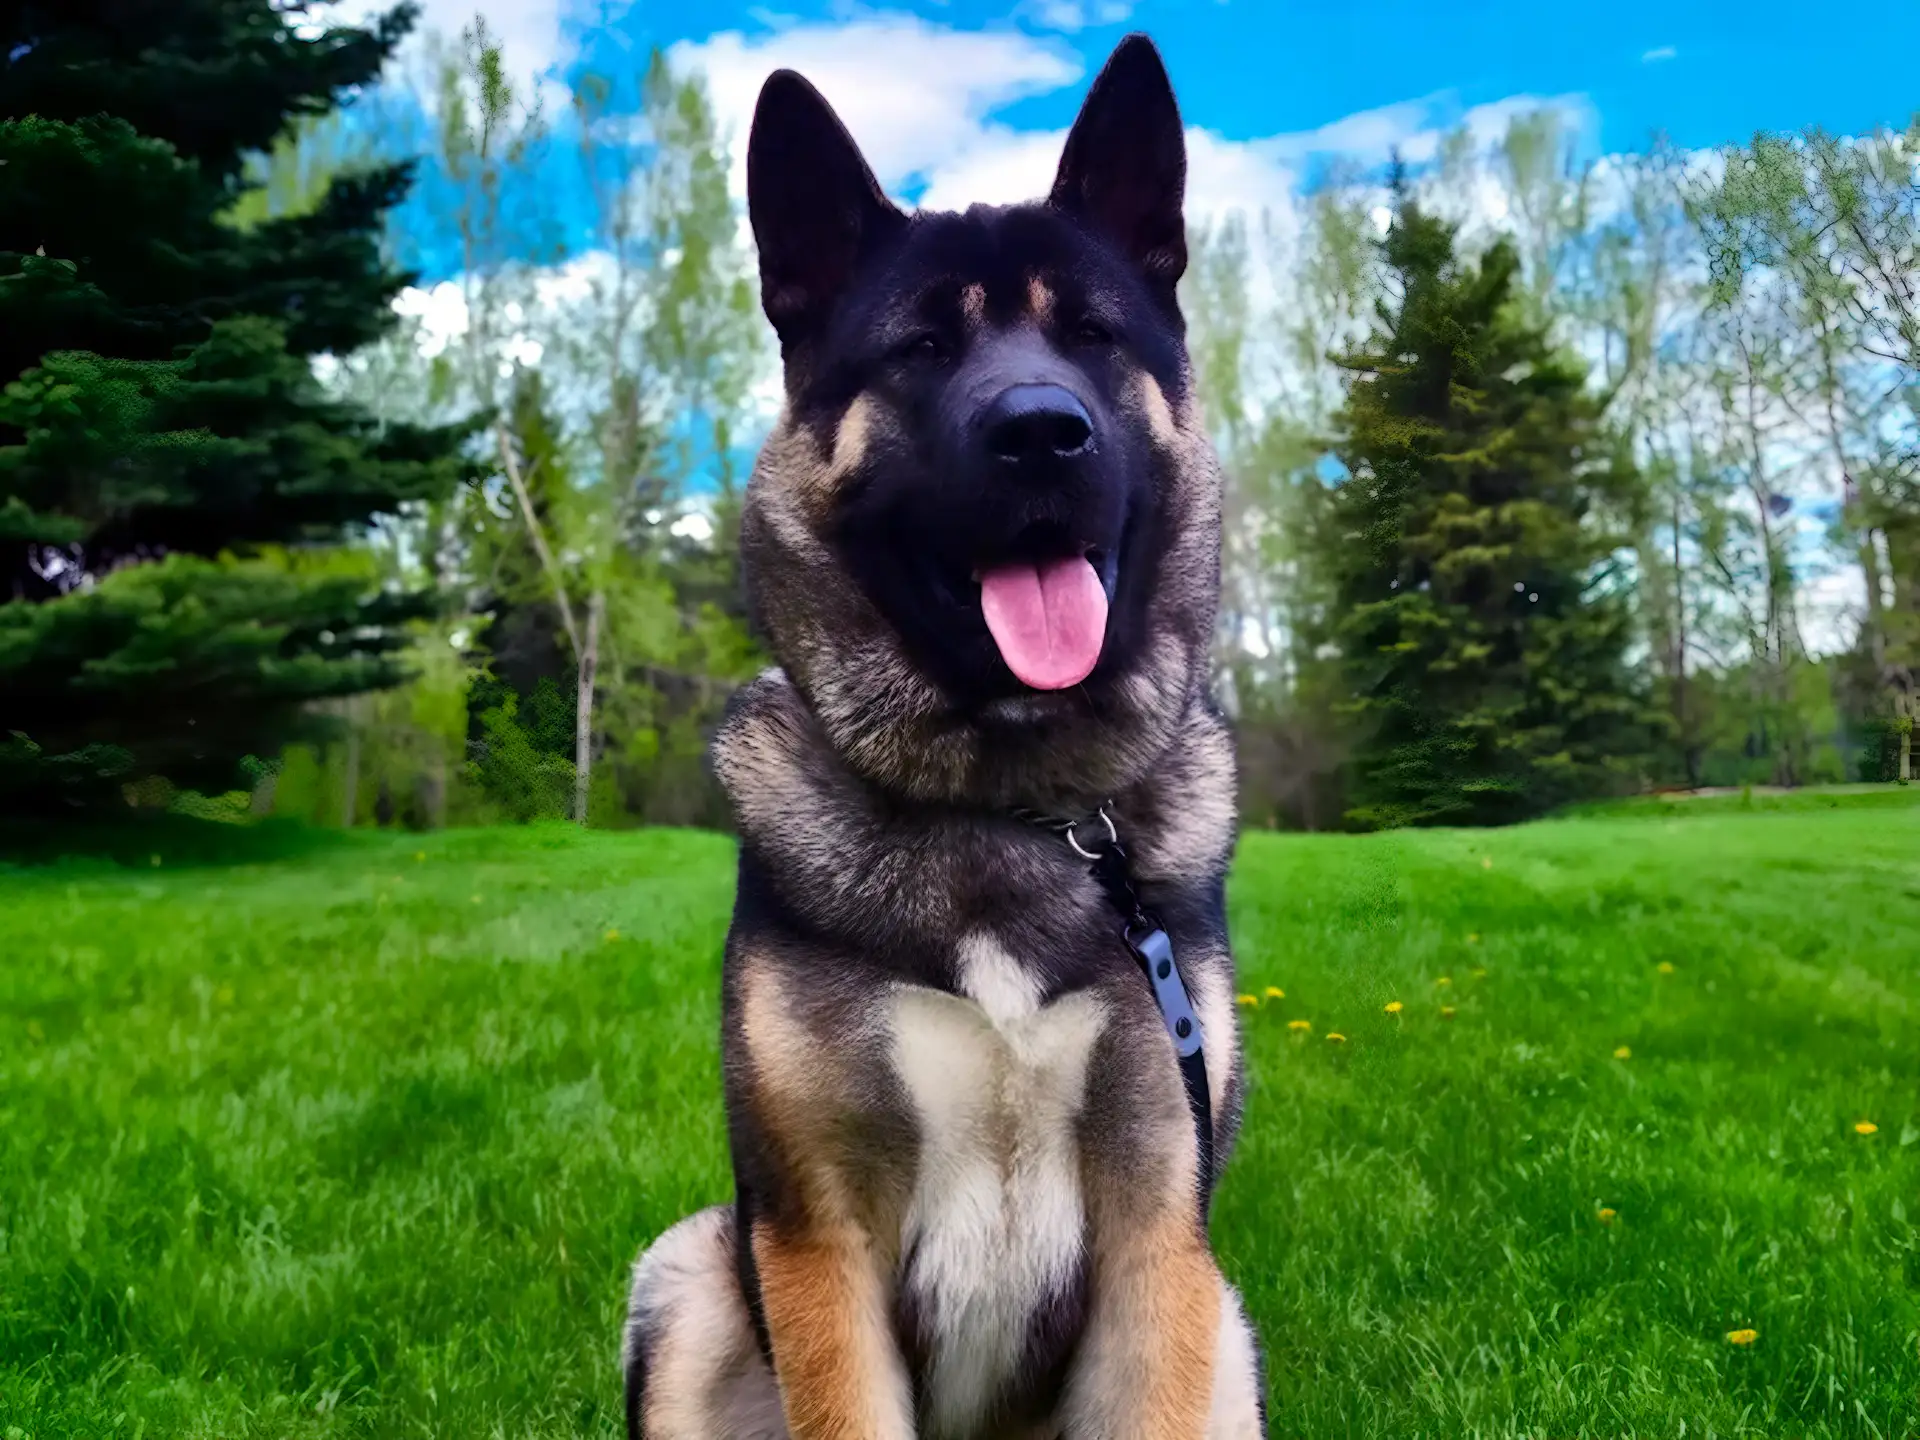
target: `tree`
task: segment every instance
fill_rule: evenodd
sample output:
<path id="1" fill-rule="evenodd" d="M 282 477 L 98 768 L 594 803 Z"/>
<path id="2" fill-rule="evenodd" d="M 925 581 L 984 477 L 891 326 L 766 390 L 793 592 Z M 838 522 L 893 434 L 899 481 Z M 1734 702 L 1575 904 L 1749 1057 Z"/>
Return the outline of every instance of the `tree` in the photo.
<path id="1" fill-rule="evenodd" d="M 1632 627 L 1617 555 L 1638 482 L 1605 431 L 1582 365 L 1553 350 L 1543 323 L 1517 302 L 1518 257 L 1502 240 L 1471 268 L 1456 260 L 1454 228 L 1424 212 L 1397 186 L 1396 213 L 1381 248 L 1393 291 L 1368 349 L 1341 361 L 1351 375 L 1337 452 L 1348 476 L 1329 495 L 1314 556 L 1331 599 L 1322 640 L 1338 654 L 1348 713 L 1360 722 L 1349 782 L 1349 819 L 1364 826 L 1504 823 L 1616 787 L 1631 776 L 1648 744 L 1648 711 L 1626 658 Z"/>
<path id="2" fill-rule="evenodd" d="M 1897 742 L 1897 779 L 1912 779 L 1912 736 L 1920 698 L 1920 424 L 1914 401 L 1920 374 L 1920 184 L 1912 166 L 1920 122 L 1901 134 L 1881 132 L 1847 143 L 1816 130 L 1792 137 L 1758 135 L 1751 145 L 1729 151 L 1722 180 L 1698 197 L 1697 210 L 1713 269 L 1715 298 L 1722 310 L 1736 310 L 1758 290 L 1793 333 L 1792 353 L 1775 388 L 1779 403 L 1841 494 L 1840 536 L 1861 570 L 1865 602 L 1858 647 L 1880 684 L 1884 719 Z"/>
<path id="3" fill-rule="evenodd" d="M 1324 705 L 1315 659 L 1300 643 L 1324 602 L 1301 563 L 1301 537 L 1312 532 L 1312 510 L 1324 496 L 1323 465 L 1330 417 L 1339 402 L 1340 374 L 1329 356 L 1364 338 L 1377 270 L 1367 203 L 1336 174 L 1313 194 L 1296 232 L 1264 216 L 1256 230 L 1237 214 L 1193 232 L 1180 294 L 1206 423 L 1220 456 L 1226 482 L 1222 604 L 1216 654 L 1216 685 L 1235 722 L 1242 778 L 1243 809 L 1250 822 L 1316 826 L 1339 813 L 1333 794 L 1344 730 Z M 1273 292 L 1264 305 L 1254 299 L 1263 289 Z"/>
<path id="4" fill-rule="evenodd" d="M 376 75 L 413 18 L 404 5 L 371 28 L 292 26 L 275 0 L 183 0 L 159 7 L 134 0 L 32 0 L 0 12 L 0 177 L 0 397 L 0 732 L 0 804 L 30 805 L 100 793 L 107 783 L 159 772 L 180 783 L 226 785 L 245 755 L 270 755 L 313 719 L 310 702 L 394 684 L 406 621 L 429 611 L 429 595 L 381 590 L 368 566 L 313 555 L 403 505 L 448 491 L 463 475 L 462 426 L 383 425 L 319 388 L 311 357 L 352 352 L 391 325 L 390 300 L 409 279 L 382 260 L 379 227 L 409 182 L 403 163 L 342 172 L 295 212 L 268 218 L 248 212 L 248 160 Z"/>
<path id="5" fill-rule="evenodd" d="M 607 620 L 600 674 L 608 735 L 618 735 L 610 778 L 627 809 L 674 821 L 713 821 L 722 814 L 703 762 L 707 735 L 732 687 L 759 668 L 760 658 L 748 637 L 738 563 L 740 444 L 753 384 L 765 372 L 764 334 L 737 205 L 728 189 L 728 151 L 700 78 L 675 74 L 657 50 L 627 90 L 607 75 L 583 75 L 574 91 L 580 166 L 593 202 L 595 266 L 579 299 L 561 311 L 549 363 L 569 411 L 592 417 L 580 445 L 588 478 L 576 497 L 579 562 L 603 600 Z M 645 143 L 624 140 L 614 106 L 637 101 Z"/>
<path id="6" fill-rule="evenodd" d="M 727 150 L 699 81 L 674 75 L 658 53 L 632 75 L 576 77 L 573 106 L 553 121 L 521 102 L 488 27 L 478 21 L 436 56 L 434 221 L 459 240 L 466 332 L 440 369 L 454 392 L 489 418 L 490 472 L 462 495 L 446 549 L 468 605 L 475 660 L 490 670 L 470 703 L 483 785 L 505 773 L 492 757 L 512 753 L 558 762 L 543 745 L 510 746 L 508 729 L 533 713 L 540 683 L 569 679 L 574 816 L 644 814 L 683 820 L 717 818 L 701 760 L 707 728 L 733 684 L 758 667 L 740 603 L 736 556 L 738 445 L 751 387 L 761 374 L 760 322 L 737 209 L 727 189 Z M 536 163 L 565 144 L 575 151 L 592 222 L 578 254 L 545 246 Z"/>

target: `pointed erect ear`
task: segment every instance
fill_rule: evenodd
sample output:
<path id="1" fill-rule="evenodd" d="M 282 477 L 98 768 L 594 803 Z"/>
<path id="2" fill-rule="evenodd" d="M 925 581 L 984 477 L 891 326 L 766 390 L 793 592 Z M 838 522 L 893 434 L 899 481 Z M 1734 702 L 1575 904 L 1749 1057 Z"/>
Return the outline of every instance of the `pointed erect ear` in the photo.
<path id="1" fill-rule="evenodd" d="M 769 76 L 759 96 L 749 139 L 747 166 L 748 211 L 759 255 L 764 310 L 784 344 L 800 338 L 822 323 L 850 280 L 858 263 L 875 247 L 907 224 L 905 215 L 888 200 L 848 132 L 820 93 L 799 74 L 783 69 Z"/>
<path id="2" fill-rule="evenodd" d="M 1143 34 L 1132 34 L 1121 41 L 1094 82 L 1066 142 L 1049 203 L 1101 233 L 1157 283 L 1172 289 L 1187 265 L 1183 207 L 1186 164 L 1183 127 L 1167 73 L 1155 45 Z"/>

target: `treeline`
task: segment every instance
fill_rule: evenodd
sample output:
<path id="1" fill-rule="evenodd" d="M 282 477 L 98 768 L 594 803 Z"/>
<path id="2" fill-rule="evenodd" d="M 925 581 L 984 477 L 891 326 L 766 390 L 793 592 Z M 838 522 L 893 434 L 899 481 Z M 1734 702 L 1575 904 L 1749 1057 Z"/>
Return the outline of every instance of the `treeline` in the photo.
<path id="1" fill-rule="evenodd" d="M 701 755 L 726 696 L 764 663 L 742 609 L 736 542 L 739 486 L 778 389 L 722 135 L 700 82 L 651 56 L 632 74 L 580 77 L 556 100 L 506 71 L 484 23 L 395 59 L 406 21 L 285 38 L 269 0 L 197 0 L 164 10 L 89 0 L 1 41 L 0 201 L 0 667 L 0 809 L 146 805 L 415 827 L 569 815 L 596 825 L 723 822 Z M 1521 119 L 1490 149 L 1459 135 L 1418 172 L 1327 176 L 1293 215 L 1237 217 L 1198 227 L 1184 293 L 1203 398 L 1230 478 L 1218 687 L 1239 728 L 1248 820 L 1313 828 L 1509 821 L 1584 797 L 1658 787 L 1906 778 L 1920 647 L 1920 487 L 1914 467 L 1920 221 L 1911 132 L 1845 142 L 1810 133 L 1709 155 L 1652 150 L 1581 165 L 1550 111 Z M 426 292 L 404 288 L 423 262 L 458 279 Z M 188 134 L 178 114 L 220 115 Z"/>
<path id="2" fill-rule="evenodd" d="M 1517 119 L 1499 143 L 1477 151 L 1463 134 L 1419 175 L 1326 184 L 1293 228 L 1234 219 L 1205 234 L 1187 293 L 1202 381 L 1233 487 L 1220 658 L 1222 686 L 1238 714 L 1250 820 L 1308 826 L 1508 817 L 1610 790 L 1909 779 L 1920 656 L 1920 501 L 1914 383 L 1920 359 L 1919 129 L 1846 140 L 1811 132 L 1700 155 L 1664 147 L 1582 165 L 1552 111 Z"/>
<path id="3" fill-rule="evenodd" d="M 769 372 L 752 263 L 728 186 L 728 152 L 698 77 L 675 75 L 657 53 L 634 75 L 581 77 L 558 115 L 502 70 L 499 48 L 481 20 L 454 41 L 430 44 L 411 73 L 389 74 L 383 113 L 358 133 L 360 145 L 424 147 L 429 178 L 396 246 L 454 255 L 459 279 L 435 292 L 454 333 L 433 337 L 418 314 L 329 373 L 329 388 L 400 424 L 477 417 L 479 476 L 443 501 L 401 508 L 368 541 L 398 584 L 430 584 L 444 599 L 440 616 L 418 636 L 423 672 L 408 688 L 353 700 L 346 733 L 330 745 L 289 751 L 274 782 L 273 810 L 342 823 L 438 824 L 569 816 L 597 825 L 724 822 L 704 765 L 705 742 L 731 691 L 765 664 L 748 631 L 737 561 L 738 494 L 751 461 L 756 387 Z M 337 130 L 295 134 L 267 160 L 266 178 L 311 174 L 314 155 L 341 149 Z M 586 219 L 560 240 L 545 186 L 565 166 Z"/>

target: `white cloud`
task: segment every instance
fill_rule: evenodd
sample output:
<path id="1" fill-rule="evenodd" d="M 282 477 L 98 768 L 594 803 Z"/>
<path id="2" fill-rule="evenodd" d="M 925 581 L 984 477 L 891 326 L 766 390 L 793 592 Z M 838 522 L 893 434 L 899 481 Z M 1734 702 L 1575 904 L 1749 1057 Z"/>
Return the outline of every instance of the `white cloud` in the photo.
<path id="1" fill-rule="evenodd" d="M 698 510 L 691 510 L 677 518 L 669 528 L 671 533 L 682 538 L 689 538 L 701 543 L 709 541 L 714 533 L 714 525 L 711 516 Z"/>
<path id="2" fill-rule="evenodd" d="M 1067 132 L 1063 131 L 1021 131 L 986 125 L 967 152 L 945 165 L 932 168 L 920 205 L 928 210 L 957 210 L 975 203 L 996 205 L 1013 204 L 1043 197 L 1050 189 Z M 1294 213 L 1299 176 L 1291 166 L 1274 154 L 1267 143 L 1232 141 L 1200 128 L 1189 128 L 1186 136 L 1188 157 L 1187 214 L 1200 223 L 1236 211 L 1285 217 Z"/>
<path id="3" fill-rule="evenodd" d="M 392 307 L 400 315 L 418 322 L 417 342 L 420 353 L 432 359 L 466 336 L 469 320 L 465 289 L 460 280 L 445 280 L 429 287 L 407 287 L 396 296 Z M 537 315 L 550 315 L 566 305 L 587 298 L 596 280 L 605 281 L 610 275 L 613 261 L 602 251 L 573 258 L 561 265 L 533 271 L 530 300 Z M 520 301 L 509 301 L 501 308 L 508 332 L 504 341 L 507 363 L 516 360 L 528 365 L 538 364 L 545 346 L 527 327 L 528 315 Z"/>
<path id="4" fill-rule="evenodd" d="M 1128 19 L 1134 7 L 1134 0 L 1033 0 L 1027 11 L 1037 26 L 1066 33 L 1075 33 L 1090 26 L 1115 25 Z"/>
<path id="5" fill-rule="evenodd" d="M 1802 640 L 1814 656 L 1831 656 L 1845 653 L 1856 643 L 1861 623 L 1866 613 L 1866 593 L 1864 573 L 1858 566 L 1849 565 L 1825 569 L 1820 573 L 1800 579 L 1796 600 Z"/>
<path id="6" fill-rule="evenodd" d="M 733 137 L 735 186 L 743 189 L 745 146 L 753 109 L 765 77 L 775 69 L 791 68 L 805 75 L 825 96 L 858 141 L 881 183 L 895 191 L 942 168 L 961 163 L 994 135 L 1011 133 L 987 123 L 992 112 L 1021 97 L 1055 91 L 1082 77 L 1079 59 L 1058 44 L 1013 31 L 954 31 L 908 15 L 874 15 L 838 25 L 794 25 L 751 38 L 732 30 L 697 43 L 679 42 L 668 51 L 672 63 L 704 71 L 717 116 Z"/>
<path id="7" fill-rule="evenodd" d="M 1641 56 L 1642 63 L 1646 64 L 1657 63 L 1674 60 L 1677 56 L 1677 49 L 1670 45 L 1666 45 L 1647 50 Z"/>
<path id="8" fill-rule="evenodd" d="M 920 183 L 923 209 L 960 209 L 974 203 L 1007 204 L 1041 197 L 1051 185 L 1065 131 L 1018 130 L 993 118 L 1009 102 L 1062 89 L 1085 79 L 1080 59 L 1051 40 L 1015 31 L 958 31 L 905 15 L 868 15 L 843 24 L 777 24 L 766 34 L 750 37 L 734 30 L 672 47 L 675 64 L 704 70 L 717 113 L 734 139 L 734 185 L 743 192 L 745 142 L 760 87 L 772 69 L 799 70 L 821 90 L 849 128 L 884 186 L 896 193 Z M 1396 148 L 1412 164 L 1433 159 L 1444 135 L 1464 124 L 1478 146 L 1494 142 L 1515 117 L 1543 108 L 1557 109 L 1576 130 L 1592 119 L 1582 97 L 1522 95 L 1465 109 L 1444 92 L 1360 112 L 1308 131 L 1238 141 L 1201 128 L 1189 128 L 1188 214 L 1201 224 L 1231 212 L 1268 213 L 1283 234 L 1291 229 L 1301 182 L 1312 162 L 1339 159 L 1367 166 L 1381 165 Z M 1125 0 L 1039 0 L 1035 15 L 1058 30 L 1120 18 Z"/>
<path id="9" fill-rule="evenodd" d="M 572 35 L 580 25 L 611 23 L 629 8 L 630 0 L 417 0 L 422 11 L 407 45 L 418 48 L 431 34 L 456 45 L 463 31 L 482 16 L 501 48 L 503 65 L 508 78 L 521 86 L 532 82 L 551 115 L 568 105 L 568 93 L 558 74 L 575 53 Z M 380 16 L 392 8 L 392 0 L 333 0 L 338 19 L 356 23 Z"/>
<path id="10" fill-rule="evenodd" d="M 1461 110 L 1451 93 L 1442 92 L 1348 115 L 1308 131 L 1288 133 L 1249 143 L 1267 151 L 1277 160 L 1297 164 L 1310 160 L 1341 159 L 1367 166 L 1383 164 L 1396 152 L 1410 164 L 1423 164 L 1436 158 L 1443 138 L 1464 127 L 1477 149 L 1497 142 L 1515 119 L 1544 110 L 1556 111 L 1568 127 L 1579 132 L 1590 128 L 1593 116 L 1588 102 L 1580 95 L 1541 96 L 1521 94 Z"/>
<path id="11" fill-rule="evenodd" d="M 1044 196 L 1050 189 L 1066 132 L 1062 131 L 1019 131 L 999 126 L 983 126 L 968 150 L 942 165 L 930 168 L 920 207 L 931 210 L 957 210 L 975 203 L 994 205 L 1014 204 Z"/>

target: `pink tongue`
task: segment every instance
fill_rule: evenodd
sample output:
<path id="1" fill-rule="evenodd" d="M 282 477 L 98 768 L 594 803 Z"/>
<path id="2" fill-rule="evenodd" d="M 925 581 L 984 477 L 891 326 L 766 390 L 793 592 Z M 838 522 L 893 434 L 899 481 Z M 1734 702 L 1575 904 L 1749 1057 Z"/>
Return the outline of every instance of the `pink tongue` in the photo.
<path id="1" fill-rule="evenodd" d="M 981 576 L 981 596 L 985 620 L 1006 664 L 1022 683 L 1037 690 L 1058 690 L 1078 684 L 1093 670 L 1102 649 L 1108 609 L 1106 594 L 1092 565 L 1083 556 L 1035 564 L 1012 564 L 985 573 Z"/>

